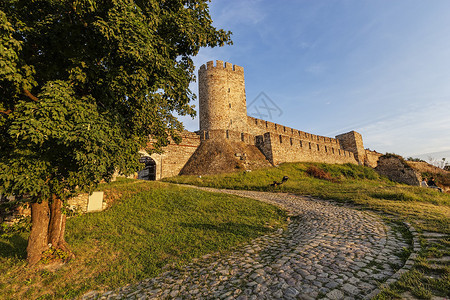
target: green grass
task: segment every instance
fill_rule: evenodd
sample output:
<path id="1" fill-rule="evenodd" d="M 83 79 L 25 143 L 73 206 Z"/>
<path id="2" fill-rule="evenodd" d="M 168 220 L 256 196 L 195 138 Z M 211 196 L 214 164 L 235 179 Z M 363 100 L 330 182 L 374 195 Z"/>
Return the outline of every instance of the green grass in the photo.
<path id="1" fill-rule="evenodd" d="M 285 226 L 286 216 L 284 212 L 277 208 L 260 202 L 235 196 L 212 193 L 165 183 L 123 180 L 101 186 L 107 198 L 114 201 L 112 207 L 104 212 L 92 213 L 68 219 L 66 231 L 66 239 L 77 258 L 55 271 L 38 268 L 28 269 L 25 262 L 27 233 L 15 235 L 8 239 L 0 239 L 0 299 L 30 298 L 35 299 L 72 298 L 80 296 L 84 291 L 111 289 L 157 275 L 165 265 L 172 264 L 180 265 L 208 253 L 219 251 L 227 251 L 258 236 L 268 233 L 279 227 Z"/>
<path id="2" fill-rule="evenodd" d="M 450 233 L 449 221 L 450 217 L 450 194 L 441 193 L 434 190 L 397 184 L 379 176 L 373 169 L 349 164 L 343 165 L 335 165 L 304 163 L 287 163 L 277 167 L 248 172 L 233 173 L 205 176 L 180 176 L 164 179 L 170 182 L 229 189 L 237 189 L 279 192 L 290 192 L 301 195 L 309 195 L 324 199 L 329 199 L 356 204 L 364 208 L 393 215 L 399 220 L 412 222 L 416 228 L 441 232 Z M 335 180 L 330 181 L 313 178 L 305 173 L 309 165 L 314 165 L 330 173 Z M 283 176 L 288 176 L 289 180 L 284 184 L 275 188 L 268 185 L 274 181 L 280 181 Z"/>
<path id="3" fill-rule="evenodd" d="M 193 258 L 215 251 L 227 251 L 260 235 L 285 225 L 286 215 L 278 209 L 260 202 L 229 195 L 211 193 L 161 182 L 146 182 L 122 179 L 116 182 L 100 185 L 112 207 L 104 212 L 86 214 L 68 220 L 66 237 L 77 258 L 57 270 L 38 268 L 25 268 L 27 233 L 19 233 L 6 238 L 0 238 L 0 299 L 12 299 L 25 298 L 34 299 L 75 298 L 89 290 L 106 290 L 157 275 L 165 265 L 172 264 L 181 266 Z M 207 176 L 180 176 L 166 179 L 171 182 L 213 187 L 278 192 L 289 192 L 347 203 L 352 203 L 363 209 L 369 209 L 383 214 L 387 218 L 395 222 L 408 221 L 418 229 L 449 233 L 450 205 L 450 195 L 440 193 L 435 190 L 396 184 L 379 176 L 372 169 L 354 165 L 338 165 L 295 163 L 257 171 Z M 401 297 L 402 292 L 409 291 L 418 297 L 428 298 L 432 295 L 449 296 L 449 266 L 430 264 L 431 259 L 449 254 L 450 241 L 443 239 L 437 243 L 429 244 L 422 240 L 423 249 L 418 263 L 396 283 L 381 293 L 376 299 L 389 299 Z M 308 176 L 305 172 L 312 164 L 331 174 L 333 180 L 321 180 Z M 281 181 L 282 176 L 289 176 L 289 180 L 281 186 L 274 188 L 268 185 L 274 181 Z M 407 252 L 398 254 L 407 257 Z"/>
<path id="4" fill-rule="evenodd" d="M 450 234 L 450 195 L 426 188 L 408 186 L 394 183 L 385 178 L 381 177 L 371 168 L 348 164 L 342 165 L 334 165 L 311 163 L 286 163 L 274 168 L 263 169 L 251 172 L 244 172 L 205 176 L 179 176 L 165 179 L 170 182 L 180 183 L 219 188 L 251 190 L 277 192 L 289 192 L 301 195 L 308 195 L 324 199 L 331 199 L 335 201 L 354 204 L 361 209 L 367 209 L 380 213 L 389 220 L 397 222 L 404 221 L 410 222 L 417 229 Z M 427 259 L 448 255 L 450 243 L 446 240 L 442 240 L 437 244 L 428 245 L 425 241 L 420 256 L 422 263 L 416 263 L 412 271 L 405 273 L 401 279 L 378 295 L 375 299 L 400 299 L 402 293 L 408 291 L 417 297 L 427 299 L 434 295 L 445 297 L 450 297 L 449 266 L 441 263 L 433 266 L 428 265 Z M 329 173 L 333 180 L 314 179 L 305 172 L 311 166 L 315 166 Z M 268 185 L 274 181 L 281 181 L 282 176 L 288 176 L 289 180 L 284 184 L 275 188 Z M 407 258 L 409 250 L 401 254 L 403 259 Z"/>

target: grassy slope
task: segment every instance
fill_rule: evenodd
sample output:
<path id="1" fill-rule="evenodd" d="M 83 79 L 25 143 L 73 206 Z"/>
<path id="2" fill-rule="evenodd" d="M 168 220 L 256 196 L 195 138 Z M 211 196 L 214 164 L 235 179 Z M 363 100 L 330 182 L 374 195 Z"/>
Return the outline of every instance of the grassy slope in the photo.
<path id="1" fill-rule="evenodd" d="M 285 223 L 285 213 L 276 208 L 256 201 L 233 196 L 206 192 L 159 182 L 143 182 L 123 181 L 101 186 L 109 199 L 115 199 L 114 205 L 104 212 L 82 215 L 68 220 L 66 234 L 67 240 L 77 258 L 54 272 L 43 269 L 27 269 L 24 262 L 27 234 L 16 235 L 9 239 L 0 239 L 0 299 L 47 298 L 73 298 L 88 290 L 109 289 L 137 281 L 144 278 L 157 275 L 163 266 L 171 263 L 182 264 L 193 258 L 211 252 L 228 250 L 259 235 L 269 232 Z"/>
<path id="2" fill-rule="evenodd" d="M 450 234 L 450 195 L 429 189 L 396 184 L 384 178 L 380 178 L 372 169 L 353 165 L 332 165 L 322 164 L 292 163 L 283 164 L 276 168 L 264 169 L 248 173 L 244 172 L 207 176 L 181 176 L 165 179 L 171 182 L 181 183 L 220 188 L 283 192 L 287 192 L 352 203 L 360 206 L 360 208 L 373 210 L 389 216 L 390 221 L 407 221 L 413 224 L 416 229 Z M 376 299 L 398 299 L 402 293 L 408 291 L 422 299 L 429 299 L 434 295 L 450 297 L 450 267 L 448 262 L 432 261 L 437 258 L 450 255 L 450 240 L 447 238 L 428 244 L 425 239 L 421 239 L 422 249 L 419 258 L 412 271 L 403 275 L 399 281 L 378 295 Z M 335 182 L 314 178 L 306 174 L 308 166 L 317 166 L 331 174 Z M 282 176 L 289 176 L 289 180 L 284 184 L 275 188 L 268 186 L 274 181 L 281 181 Z"/>
<path id="3" fill-rule="evenodd" d="M 435 190 L 396 184 L 378 176 L 372 169 L 353 165 L 338 165 L 296 163 L 292 164 L 283 164 L 276 168 L 263 169 L 251 172 L 243 172 L 197 177 L 199 176 L 180 176 L 166 179 L 166 181 L 221 188 L 285 192 L 290 192 L 303 195 L 309 195 L 325 199 L 332 199 L 343 202 L 351 202 L 372 209 L 394 215 L 400 219 L 410 221 L 419 229 L 450 233 L 449 221 L 450 217 L 450 194 L 440 193 Z M 305 173 L 309 165 L 315 165 L 329 172 L 339 182 L 333 182 L 314 178 Z M 268 186 L 274 181 L 281 181 L 282 176 L 288 176 L 289 180 L 284 184 L 275 188 Z"/>

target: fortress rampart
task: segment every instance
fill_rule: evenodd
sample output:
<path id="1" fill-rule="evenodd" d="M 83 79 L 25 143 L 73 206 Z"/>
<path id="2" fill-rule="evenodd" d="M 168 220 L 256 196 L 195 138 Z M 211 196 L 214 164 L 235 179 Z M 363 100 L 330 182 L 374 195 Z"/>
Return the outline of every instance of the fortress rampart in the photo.
<path id="1" fill-rule="evenodd" d="M 255 135 L 260 135 L 266 132 L 270 132 L 285 135 L 292 137 L 303 139 L 307 139 L 311 141 L 318 142 L 328 143 L 333 144 L 339 144 L 338 140 L 334 138 L 327 137 L 316 135 L 295 129 L 286 126 L 256 118 L 247 116 L 248 131 Z"/>
<path id="2" fill-rule="evenodd" d="M 242 142 L 247 144 L 256 146 L 264 155 L 269 162 L 275 165 L 285 162 L 297 162 L 301 161 L 335 163 L 352 163 L 357 164 L 354 153 L 343 149 L 339 145 L 339 141 L 332 142 L 328 142 L 328 138 L 320 137 L 313 135 L 308 135 L 312 138 L 300 138 L 296 136 L 279 134 L 272 132 L 267 132 L 262 135 L 255 136 L 251 134 L 229 130 L 212 130 L 199 132 L 201 140 L 207 140 L 211 139 L 222 140 L 233 142 Z"/>
<path id="3" fill-rule="evenodd" d="M 353 153 L 336 147 L 328 146 L 325 144 L 317 143 L 284 135 L 275 134 L 271 132 L 267 132 L 262 136 L 258 136 L 256 145 L 263 153 L 270 162 L 275 165 L 285 162 L 298 162 L 302 161 L 332 163 L 351 163 L 356 164 L 358 163 Z"/>

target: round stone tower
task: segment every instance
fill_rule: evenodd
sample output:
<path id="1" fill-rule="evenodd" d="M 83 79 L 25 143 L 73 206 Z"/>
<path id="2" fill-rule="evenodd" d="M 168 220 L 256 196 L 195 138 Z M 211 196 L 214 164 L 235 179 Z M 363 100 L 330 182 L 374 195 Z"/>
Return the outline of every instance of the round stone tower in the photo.
<path id="1" fill-rule="evenodd" d="M 247 132 L 247 115 L 245 89 L 244 72 L 244 68 L 226 62 L 224 67 L 223 61 L 217 60 L 215 67 L 213 61 L 207 62 L 206 66 L 202 65 L 199 70 L 199 107 L 200 131 L 221 130 L 229 130 L 241 132 Z"/>

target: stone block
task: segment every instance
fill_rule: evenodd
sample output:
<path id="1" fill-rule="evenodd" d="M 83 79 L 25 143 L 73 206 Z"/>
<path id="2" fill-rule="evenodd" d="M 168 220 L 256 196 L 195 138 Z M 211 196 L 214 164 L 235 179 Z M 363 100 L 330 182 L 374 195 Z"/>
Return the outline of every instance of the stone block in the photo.
<path id="1" fill-rule="evenodd" d="M 94 192 L 90 195 L 89 196 L 87 210 L 88 212 L 93 211 L 101 211 L 103 208 L 103 200 L 104 192 L 102 191 L 96 191 L 98 192 Z"/>

